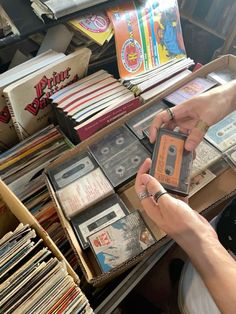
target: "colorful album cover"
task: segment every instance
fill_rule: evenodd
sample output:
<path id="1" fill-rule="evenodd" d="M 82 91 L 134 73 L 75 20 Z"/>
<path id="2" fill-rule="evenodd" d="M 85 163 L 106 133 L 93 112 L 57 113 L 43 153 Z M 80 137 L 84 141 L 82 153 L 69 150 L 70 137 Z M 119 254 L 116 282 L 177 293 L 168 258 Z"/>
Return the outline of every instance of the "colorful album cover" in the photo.
<path id="1" fill-rule="evenodd" d="M 198 95 L 208 90 L 216 85 L 216 82 L 203 78 L 198 77 L 194 79 L 175 91 L 166 97 L 165 98 L 167 101 L 175 105 L 181 104 L 182 103 L 193 97 Z"/>
<path id="2" fill-rule="evenodd" d="M 131 213 L 125 217 L 120 219 L 112 224 L 97 232 L 92 235 L 88 238 L 91 247 L 103 272 L 108 272 L 114 268 L 120 265 L 131 258 L 136 256 L 155 243 L 156 241 L 154 237 L 149 230 L 139 212 L 136 211 Z"/>
<path id="3" fill-rule="evenodd" d="M 175 58 L 181 58 L 186 56 L 180 21 L 177 0 L 168 0 L 162 1 L 158 0 L 146 1 L 141 1 L 135 0 L 124 3 L 117 7 L 108 10 L 107 13 L 113 25 L 115 33 L 116 49 L 118 60 L 119 73 L 121 78 L 126 79 L 134 77 L 169 61 Z"/>
<path id="4" fill-rule="evenodd" d="M 218 149 L 222 152 L 223 152 L 236 144 L 236 112 L 234 111 L 223 119 L 214 125 L 210 127 L 208 131 L 205 136 L 206 141 L 207 140 Z"/>
<path id="5" fill-rule="evenodd" d="M 69 21 L 68 23 L 75 29 L 80 31 L 85 35 L 95 41 L 97 44 L 102 45 L 111 38 L 111 34 L 113 33 L 113 29 L 110 21 L 108 17 L 105 12 L 96 12 L 98 13 L 93 12 L 84 16 L 75 18 L 75 19 Z"/>

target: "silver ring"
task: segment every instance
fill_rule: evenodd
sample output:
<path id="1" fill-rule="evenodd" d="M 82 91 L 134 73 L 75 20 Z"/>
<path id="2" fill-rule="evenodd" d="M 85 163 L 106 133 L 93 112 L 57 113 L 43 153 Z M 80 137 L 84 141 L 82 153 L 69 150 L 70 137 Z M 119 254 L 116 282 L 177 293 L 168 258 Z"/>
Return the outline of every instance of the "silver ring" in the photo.
<path id="1" fill-rule="evenodd" d="M 140 201 L 150 196 L 148 192 L 146 190 L 138 193 L 137 194 L 137 195 Z"/>
<path id="2" fill-rule="evenodd" d="M 169 116 L 170 121 L 171 120 L 174 120 L 175 119 L 175 115 L 171 108 L 167 108 L 166 110 Z"/>
<path id="3" fill-rule="evenodd" d="M 163 189 L 164 190 L 161 190 L 157 192 L 153 195 L 153 198 L 156 203 L 158 203 L 158 199 L 163 195 L 169 193 L 167 191 Z"/>

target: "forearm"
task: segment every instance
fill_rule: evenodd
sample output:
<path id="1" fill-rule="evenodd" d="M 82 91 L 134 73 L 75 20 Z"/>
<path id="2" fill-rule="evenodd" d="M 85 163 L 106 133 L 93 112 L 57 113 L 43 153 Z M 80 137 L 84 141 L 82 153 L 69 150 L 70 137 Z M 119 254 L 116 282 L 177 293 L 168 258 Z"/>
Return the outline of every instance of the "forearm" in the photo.
<path id="1" fill-rule="evenodd" d="M 206 94 L 208 98 L 209 96 L 209 100 L 214 99 L 219 101 L 216 104 L 215 110 L 216 110 L 223 113 L 223 117 L 218 117 L 219 120 L 223 118 L 226 115 L 230 113 L 235 110 L 236 110 L 236 80 L 234 80 L 229 83 L 212 89 L 208 92 Z M 211 97 L 214 96 L 216 97 Z"/>
<path id="2" fill-rule="evenodd" d="M 231 314 L 235 313 L 236 305 L 236 263 L 233 259 L 220 243 L 216 237 L 205 234 L 201 235 L 199 232 L 195 231 L 189 236 L 187 241 L 186 238 L 178 238 L 176 239 L 186 252 L 190 258 L 191 262 L 198 271 L 212 296 L 221 312 L 224 313 Z"/>

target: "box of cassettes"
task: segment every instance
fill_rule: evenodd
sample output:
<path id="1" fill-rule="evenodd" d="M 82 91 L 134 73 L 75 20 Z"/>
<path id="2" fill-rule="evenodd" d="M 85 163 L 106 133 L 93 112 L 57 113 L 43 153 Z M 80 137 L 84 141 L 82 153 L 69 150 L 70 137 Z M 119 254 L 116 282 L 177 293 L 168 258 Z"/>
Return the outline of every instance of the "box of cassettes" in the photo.
<path id="1" fill-rule="evenodd" d="M 101 285 L 122 273 L 149 254 L 155 251 L 164 244 L 168 240 L 164 233 L 151 221 L 145 213 L 136 195 L 135 190 L 133 185 L 125 188 L 122 192 L 118 191 L 119 195 L 127 206 L 129 211 L 140 209 L 144 215 L 145 222 L 147 223 L 157 241 L 155 244 L 148 248 L 141 254 L 139 254 L 130 261 L 126 262 L 119 267 L 111 270 L 110 272 L 103 274 L 97 266 L 96 260 L 89 250 L 83 250 L 81 245 L 70 222 L 66 217 L 57 199 L 55 190 L 47 176 L 47 183 L 52 197 L 57 207 L 58 214 L 62 224 L 75 252 L 86 279 L 90 283 L 94 285 Z M 63 164 L 69 159 L 86 150 L 90 146 L 100 141 L 110 134 L 116 129 L 121 127 L 130 119 L 141 112 L 145 109 L 150 107 L 175 90 L 196 77 L 204 77 L 209 73 L 218 69 L 225 67 L 236 69 L 236 57 L 228 55 L 213 61 L 187 77 L 178 82 L 176 85 L 166 90 L 151 101 L 136 110 L 99 131 L 90 138 L 81 143 L 71 150 L 63 155 L 51 164 L 54 166 Z M 189 203 L 192 208 L 200 213 L 205 213 L 211 217 L 211 212 L 215 214 L 223 201 L 228 199 L 236 193 L 235 188 L 236 173 L 232 170 L 228 169 L 212 181 L 205 187 L 196 193 L 190 198 Z"/>

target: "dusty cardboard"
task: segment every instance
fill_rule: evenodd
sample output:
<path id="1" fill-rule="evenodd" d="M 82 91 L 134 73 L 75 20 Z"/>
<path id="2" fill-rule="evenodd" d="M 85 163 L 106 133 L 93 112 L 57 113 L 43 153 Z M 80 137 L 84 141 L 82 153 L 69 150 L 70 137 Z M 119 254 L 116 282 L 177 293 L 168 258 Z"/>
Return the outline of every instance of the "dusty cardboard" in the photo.
<path id="1" fill-rule="evenodd" d="M 58 203 L 54 191 L 48 179 L 47 181 L 50 193 L 56 205 L 61 223 L 67 235 L 78 258 L 82 269 L 88 282 L 96 286 L 97 285 L 103 284 L 117 276 L 130 267 L 135 264 L 143 258 L 159 248 L 169 240 L 161 230 L 157 228 L 149 218 L 145 215 L 145 219 L 155 236 L 158 242 L 147 250 L 126 263 L 108 273 L 103 274 L 99 274 L 91 262 L 89 254 L 82 250 L 71 226 L 69 222 L 64 215 Z M 77 146 L 71 150 L 66 152 L 49 166 L 50 167 L 61 163 L 68 158 L 86 149 L 91 144 L 102 138 L 105 134 L 113 132 L 112 130 L 122 125 L 131 117 L 143 110 L 144 107 L 147 108 L 160 100 L 170 93 L 196 77 L 204 77 L 209 73 L 224 66 L 228 66 L 231 68 L 236 68 L 236 57 L 229 54 L 209 63 L 182 80 L 174 86 L 168 89 L 157 97 L 139 108 L 111 124 Z M 218 178 L 214 180 L 207 186 L 196 194 L 190 199 L 190 206 L 201 214 L 205 211 L 213 210 L 217 206 L 220 210 L 220 204 L 228 198 L 236 194 L 236 174 L 232 170 L 228 170 Z M 139 208 L 143 213 L 143 210 L 141 205 L 135 194 L 133 185 L 124 191 L 120 195 L 131 210 Z"/>

